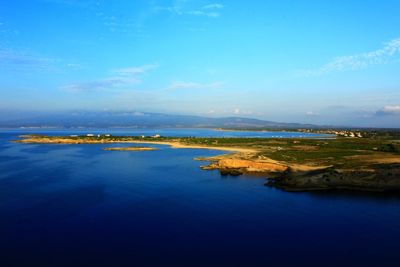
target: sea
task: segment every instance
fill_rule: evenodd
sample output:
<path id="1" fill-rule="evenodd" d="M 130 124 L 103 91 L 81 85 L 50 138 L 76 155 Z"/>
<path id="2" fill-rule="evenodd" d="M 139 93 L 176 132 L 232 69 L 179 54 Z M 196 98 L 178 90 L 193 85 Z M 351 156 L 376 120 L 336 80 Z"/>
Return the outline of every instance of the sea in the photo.
<path id="1" fill-rule="evenodd" d="M 220 266 L 400 266 L 400 195 L 352 192 L 288 192 L 265 186 L 266 178 L 243 175 L 237 177 L 221 176 L 218 171 L 202 171 L 199 166 L 208 162 L 193 161 L 193 158 L 219 155 L 225 152 L 202 149 L 176 149 L 163 145 L 149 145 L 160 149 L 153 151 L 103 151 L 104 147 L 128 145 L 124 144 L 89 144 L 69 145 L 12 143 L 19 135 L 35 133 L 55 135 L 85 134 L 146 135 L 216 137 L 283 137 L 324 138 L 328 136 L 302 133 L 219 131 L 207 129 L 114 129 L 110 130 L 94 129 L 18 129 L 0 130 L 0 266 L 52 266 Z"/>

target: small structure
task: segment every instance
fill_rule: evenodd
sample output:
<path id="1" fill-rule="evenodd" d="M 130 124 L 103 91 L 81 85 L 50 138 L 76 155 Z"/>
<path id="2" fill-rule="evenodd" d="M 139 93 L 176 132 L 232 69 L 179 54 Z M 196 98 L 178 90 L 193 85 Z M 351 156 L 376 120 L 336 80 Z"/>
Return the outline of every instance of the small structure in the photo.
<path id="1" fill-rule="evenodd" d="M 160 138 L 161 137 L 160 134 L 157 134 L 150 137 L 154 138 Z"/>
<path id="2" fill-rule="evenodd" d="M 85 136 L 90 137 L 94 137 L 94 134 L 88 134 Z"/>
<path id="3" fill-rule="evenodd" d="M 78 137 L 78 135 L 70 135 L 70 137 Z"/>
<path id="4" fill-rule="evenodd" d="M 105 137 L 110 137 L 112 135 L 110 134 L 105 134 Z"/>

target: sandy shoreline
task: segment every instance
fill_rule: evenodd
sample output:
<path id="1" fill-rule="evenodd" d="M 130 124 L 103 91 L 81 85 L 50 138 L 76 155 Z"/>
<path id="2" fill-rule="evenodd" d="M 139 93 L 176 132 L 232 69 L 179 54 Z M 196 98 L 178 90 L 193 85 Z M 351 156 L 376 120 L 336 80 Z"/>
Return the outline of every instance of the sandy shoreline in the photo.
<path id="1" fill-rule="evenodd" d="M 37 137 L 30 137 L 20 136 L 25 139 L 15 141 L 15 142 L 22 143 L 50 144 L 115 144 L 122 143 L 143 144 L 167 145 L 173 148 L 180 148 L 203 149 L 216 150 L 232 152 L 249 153 L 254 153 L 258 151 L 254 149 L 241 148 L 235 147 L 211 146 L 193 145 L 189 145 L 176 141 L 159 141 L 137 140 L 121 141 L 89 140 L 79 140 L 64 138 L 59 138 Z"/>
<path id="2" fill-rule="evenodd" d="M 188 145 L 177 142 L 156 141 L 152 142 L 153 141 L 127 141 L 127 143 L 131 143 L 150 144 L 168 145 L 172 148 L 181 148 L 202 149 L 216 150 L 225 151 L 236 152 L 247 153 L 253 153 L 257 152 L 256 150 L 252 149 L 240 148 L 232 147 L 210 146 L 192 145 Z"/>
<path id="3" fill-rule="evenodd" d="M 151 147 L 105 147 L 107 148 L 103 148 L 103 150 L 110 151 L 149 151 L 158 150 L 157 148 Z"/>

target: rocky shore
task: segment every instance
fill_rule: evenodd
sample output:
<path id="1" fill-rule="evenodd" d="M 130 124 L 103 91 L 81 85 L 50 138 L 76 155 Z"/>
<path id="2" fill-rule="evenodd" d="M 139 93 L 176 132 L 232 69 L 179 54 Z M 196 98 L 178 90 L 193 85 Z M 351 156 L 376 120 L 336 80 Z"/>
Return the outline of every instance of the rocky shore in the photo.
<path id="1" fill-rule="evenodd" d="M 265 177 L 267 180 L 266 185 L 282 189 L 288 191 L 304 191 L 327 190 L 354 190 L 379 192 L 396 191 L 400 191 L 400 163 L 378 164 L 372 164 L 368 168 L 352 169 L 342 169 L 331 166 L 311 166 L 294 164 L 290 164 L 283 162 L 278 162 L 271 160 L 253 160 L 239 159 L 243 155 L 238 154 L 236 155 L 227 155 L 208 159 L 212 163 L 200 167 L 204 170 L 219 170 L 222 176 L 238 176 L 244 174 Z"/>
<path id="2" fill-rule="evenodd" d="M 370 169 L 359 170 L 349 169 L 351 170 L 343 169 L 328 168 L 324 169 L 306 172 L 294 172 L 289 168 L 276 177 L 269 178 L 266 185 L 281 188 L 288 191 L 299 191 L 322 190 L 331 190 L 335 189 L 342 190 L 350 190 L 373 191 L 381 192 L 392 191 L 400 191 L 400 164 L 390 164 L 388 165 L 377 165 Z"/>

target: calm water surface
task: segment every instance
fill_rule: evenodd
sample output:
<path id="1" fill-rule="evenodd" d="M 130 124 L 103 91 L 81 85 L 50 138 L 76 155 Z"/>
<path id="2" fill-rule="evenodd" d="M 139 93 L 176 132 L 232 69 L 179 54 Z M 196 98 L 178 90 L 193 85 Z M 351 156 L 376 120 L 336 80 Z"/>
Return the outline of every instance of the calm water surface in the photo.
<path id="1" fill-rule="evenodd" d="M 323 138 L 332 137 L 332 135 L 311 133 L 291 132 L 278 132 L 256 131 L 223 131 L 211 129 L 186 129 L 188 128 L 180 129 L 171 128 L 163 129 L 138 129 L 126 128 L 98 129 L 72 129 L 68 130 L 62 129 L 34 129 L 24 128 L 26 129 L 10 130 L 9 132 L 24 134 L 31 133 L 51 135 L 59 135 L 78 134 L 80 135 L 89 133 L 96 134 L 106 134 L 108 133 L 119 136 L 130 135 L 143 135 L 148 136 L 158 134 L 163 136 L 182 137 L 188 137 L 192 136 L 199 137 L 244 137 L 282 138 Z"/>
<path id="2" fill-rule="evenodd" d="M 196 149 L 172 149 L 166 146 L 157 146 L 160 150 L 139 152 L 103 151 L 102 148 L 111 145 L 40 145 L 11 143 L 22 131 L 0 131 L 0 266 L 400 266 L 400 197 L 393 195 L 374 195 L 355 193 L 290 193 L 263 186 L 265 179 L 245 176 L 231 178 L 221 177 L 217 171 L 203 171 L 199 169 L 200 162 L 191 160 L 195 157 L 217 155 L 220 151 Z M 184 134 L 196 135 L 196 131 L 192 130 Z"/>

